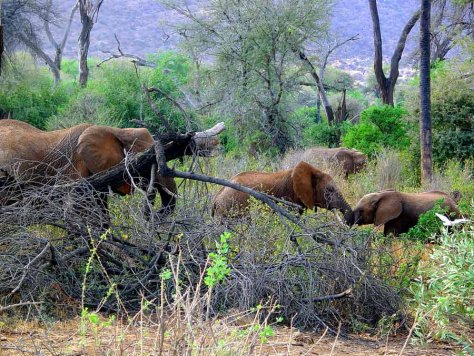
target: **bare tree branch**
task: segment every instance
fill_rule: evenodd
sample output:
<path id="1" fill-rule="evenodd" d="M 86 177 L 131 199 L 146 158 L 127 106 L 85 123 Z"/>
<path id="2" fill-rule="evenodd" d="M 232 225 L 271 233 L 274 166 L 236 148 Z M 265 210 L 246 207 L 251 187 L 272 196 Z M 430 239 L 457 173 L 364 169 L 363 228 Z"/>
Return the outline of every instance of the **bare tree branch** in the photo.
<path id="1" fill-rule="evenodd" d="M 110 51 L 102 51 L 102 52 L 110 55 L 110 57 L 106 58 L 95 66 L 99 67 L 104 63 L 114 59 L 123 58 L 128 58 L 133 59 L 130 61 L 138 66 L 143 66 L 147 67 L 156 68 L 156 63 L 148 61 L 136 55 L 125 53 L 121 48 L 121 44 L 116 34 L 114 34 L 115 39 L 117 43 L 117 46 L 118 54 Z"/>

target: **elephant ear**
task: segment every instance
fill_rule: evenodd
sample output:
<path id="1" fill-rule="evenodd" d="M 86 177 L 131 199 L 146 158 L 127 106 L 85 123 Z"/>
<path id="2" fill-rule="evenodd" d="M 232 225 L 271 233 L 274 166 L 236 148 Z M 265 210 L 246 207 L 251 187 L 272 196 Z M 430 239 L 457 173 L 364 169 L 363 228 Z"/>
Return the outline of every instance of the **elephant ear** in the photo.
<path id="1" fill-rule="evenodd" d="M 292 178 L 293 189 L 296 195 L 302 202 L 306 208 L 311 209 L 315 206 L 314 197 L 314 190 L 315 170 L 311 165 L 301 160 L 293 169 Z"/>
<path id="2" fill-rule="evenodd" d="M 403 209 L 401 199 L 398 193 L 392 190 L 391 192 L 390 190 L 380 194 L 381 195 L 380 199 L 375 203 L 377 204 L 374 222 L 375 226 L 383 225 L 390 221 L 395 219 L 401 215 Z"/>
<path id="3" fill-rule="evenodd" d="M 120 163 L 124 157 L 124 147 L 119 139 L 107 127 L 93 126 L 84 131 L 79 138 L 77 152 L 79 156 L 84 162 L 88 170 L 93 174 L 104 171 Z"/>

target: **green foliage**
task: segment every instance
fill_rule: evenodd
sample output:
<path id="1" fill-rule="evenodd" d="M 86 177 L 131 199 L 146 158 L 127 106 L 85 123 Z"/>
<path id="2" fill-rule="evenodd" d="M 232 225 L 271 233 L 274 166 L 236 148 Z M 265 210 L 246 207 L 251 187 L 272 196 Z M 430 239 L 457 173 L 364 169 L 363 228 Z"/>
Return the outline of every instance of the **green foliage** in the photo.
<path id="1" fill-rule="evenodd" d="M 459 191 L 461 194 L 461 199 L 457 204 L 461 213 L 467 216 L 474 216 L 474 207 L 471 202 L 474 201 L 474 159 L 468 160 L 462 163 L 455 159 L 453 159 L 446 162 L 441 168 L 444 177 L 449 183 L 451 191 Z"/>
<path id="2" fill-rule="evenodd" d="M 113 110 L 105 98 L 86 89 L 87 90 L 80 91 L 75 98 L 71 100 L 67 105 L 59 110 L 58 114 L 52 116 L 48 119 L 46 129 L 52 130 L 70 127 L 83 123 L 86 123 L 119 127 L 122 125 L 122 121 L 114 117 Z"/>
<path id="3" fill-rule="evenodd" d="M 474 284 L 474 225 L 470 224 L 459 230 L 449 234 L 445 228 L 440 238 L 440 243 L 430 256 L 430 263 L 420 270 L 420 276 L 417 283 L 412 285 L 413 299 L 417 317 L 414 334 L 418 339 L 425 340 L 432 337 L 443 340 L 454 340 L 463 346 L 464 352 L 474 354 L 474 345 L 465 331 L 471 330 L 474 323 L 474 300 L 473 296 Z"/>
<path id="4" fill-rule="evenodd" d="M 207 268 L 205 278 L 204 276 L 204 281 L 207 286 L 211 288 L 217 284 L 223 281 L 230 273 L 230 268 L 227 262 L 227 256 L 229 249 L 228 241 L 231 237 L 231 232 L 224 232 L 220 237 L 220 242 L 216 242 L 216 252 L 209 253 L 210 262 L 210 266 Z"/>
<path id="5" fill-rule="evenodd" d="M 65 75 L 68 76 L 75 81 L 77 78 L 78 80 L 79 72 L 78 61 L 74 59 L 63 59 L 61 63 L 61 71 L 64 77 Z"/>
<path id="6" fill-rule="evenodd" d="M 275 332 L 271 325 L 267 325 L 262 328 L 261 329 L 259 333 L 260 339 L 260 340 L 262 343 L 266 343 L 268 342 L 268 338 L 274 336 L 275 334 Z"/>
<path id="7" fill-rule="evenodd" d="M 409 144 L 408 129 L 407 125 L 403 118 L 407 113 L 402 107 L 394 107 L 387 105 L 383 106 L 372 106 L 368 108 L 361 113 L 360 123 L 349 128 L 342 138 L 344 146 L 357 149 L 372 157 L 383 147 L 389 148 L 402 149 L 407 148 Z"/>
<path id="8" fill-rule="evenodd" d="M 190 68 L 188 58 L 175 52 L 165 52 L 151 56 L 150 60 L 156 63 L 157 68 L 141 68 L 137 73 L 133 65 L 127 61 L 117 61 L 105 63 L 98 68 L 91 68 L 91 75 L 86 88 L 72 95 L 67 103 L 59 108 L 59 112 L 51 118 L 48 128 L 52 129 L 62 127 L 67 127 L 86 122 L 123 127 L 134 127 L 133 119 L 142 119 L 163 130 L 163 120 L 167 120 L 171 127 L 178 131 L 185 131 L 191 129 L 186 124 L 182 113 L 165 95 L 178 101 L 183 95 L 179 87 L 185 85 L 188 79 Z M 141 87 L 142 83 L 147 86 L 152 86 L 157 88 L 167 95 L 156 93 L 150 93 L 160 112 L 160 117 L 156 117 L 156 113 L 151 109 Z M 63 71 L 74 80 L 77 76 L 76 67 L 77 61 L 63 61 Z"/>
<path id="9" fill-rule="evenodd" d="M 73 94 L 70 89 L 63 82 L 54 89 L 52 78 L 45 67 L 36 67 L 29 56 L 23 55 L 19 60 L 23 61 L 20 68 L 10 68 L 6 66 L 2 70 L 2 76 L 0 82 L 0 116 L 10 114 L 11 118 L 25 121 L 39 128 L 44 129 L 48 118 L 52 115 L 56 114 L 59 108 L 69 100 L 69 95 Z"/>
<path id="10" fill-rule="evenodd" d="M 403 235 L 407 238 L 424 242 L 427 242 L 433 239 L 433 238 L 440 230 L 442 226 L 441 220 L 435 215 L 436 213 L 444 215 L 448 212 L 448 208 L 442 206 L 444 201 L 443 199 L 439 199 L 435 204 L 433 208 L 426 212 L 420 215 L 417 225 L 416 225 Z"/>
<path id="11" fill-rule="evenodd" d="M 351 75 L 347 72 L 340 69 L 329 66 L 325 69 L 324 78 L 324 83 L 332 90 L 338 92 L 344 89 L 352 89 L 354 84 L 354 80 Z"/>
<path id="12" fill-rule="evenodd" d="M 472 93 L 472 76 L 465 74 L 473 72 L 474 66 L 473 60 L 466 60 L 461 63 L 444 61 L 436 62 L 431 70 L 431 107 L 434 163 L 440 165 L 453 158 L 461 162 L 474 158 L 474 97 Z M 410 118 L 413 127 L 412 140 L 416 141 L 418 137 L 418 123 L 420 103 L 418 93 L 418 79 L 416 76 L 405 90 L 406 106 L 410 113 Z"/>
<path id="13" fill-rule="evenodd" d="M 299 126 L 303 132 L 303 141 L 305 145 L 317 145 L 331 147 L 338 147 L 340 144 L 340 138 L 345 132 L 350 125 L 347 121 L 339 124 L 329 125 L 325 119 L 325 115 L 322 111 L 321 115 L 322 122 L 317 124 L 317 111 L 316 107 L 303 106 L 296 110 L 291 117 L 291 121 L 294 126 Z"/>
<path id="14" fill-rule="evenodd" d="M 340 138 L 348 128 L 351 125 L 347 122 L 342 122 L 344 123 L 338 124 L 328 125 L 327 123 L 315 124 L 308 128 L 304 133 L 304 138 L 306 143 L 310 145 L 317 145 L 329 147 L 340 147 Z"/>
<path id="15" fill-rule="evenodd" d="M 472 92 L 472 81 L 465 78 L 457 72 L 449 69 L 438 72 L 432 82 L 431 110 L 433 126 L 433 155 L 435 162 L 439 163 L 444 162 L 454 157 L 460 161 L 474 158 L 474 96 Z"/>
<path id="16" fill-rule="evenodd" d="M 133 65 L 129 63 L 120 61 L 116 61 L 107 63 L 98 68 L 93 69 L 92 74 L 87 86 L 81 94 L 93 98 L 95 102 L 101 104 L 97 111 L 100 112 L 109 111 L 109 115 L 119 122 L 121 127 L 133 126 L 129 123 L 132 119 L 141 118 L 140 114 L 143 109 L 144 102 L 139 80 L 136 75 Z M 146 68 L 143 72 L 144 76 L 148 75 L 148 71 Z M 76 105 L 72 101 L 71 105 Z"/>

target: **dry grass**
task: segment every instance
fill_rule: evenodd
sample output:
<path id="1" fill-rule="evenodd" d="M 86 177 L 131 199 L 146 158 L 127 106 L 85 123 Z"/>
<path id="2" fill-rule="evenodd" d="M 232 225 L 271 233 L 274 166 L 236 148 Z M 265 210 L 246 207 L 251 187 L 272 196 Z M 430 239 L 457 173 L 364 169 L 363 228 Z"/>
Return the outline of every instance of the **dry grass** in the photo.
<path id="1" fill-rule="evenodd" d="M 377 355 L 400 355 L 407 335 L 400 335 L 383 338 L 379 338 L 366 334 L 352 335 L 345 337 L 324 333 L 301 332 L 292 327 L 274 326 L 274 333 L 264 344 L 258 337 L 254 340 L 244 333 L 254 325 L 252 316 L 239 313 L 233 316 L 223 317 L 208 324 L 207 329 L 196 329 L 196 344 L 189 343 L 186 348 L 172 340 L 172 334 L 166 335 L 166 339 L 162 346 L 161 354 L 166 355 L 352 355 L 356 356 Z M 28 322 L 19 322 L 9 327 L 3 327 L 0 331 L 0 354 L 6 356 L 29 355 L 29 354 L 50 356 L 57 355 L 67 356 L 80 355 L 161 355 L 157 339 L 160 329 L 155 322 L 147 320 L 140 324 L 115 321 L 109 326 L 81 332 L 81 318 L 76 318 L 65 322 L 57 322 L 49 326 Z M 431 343 L 424 346 L 407 345 L 402 354 L 409 356 L 430 356 L 453 355 L 458 349 L 444 343 Z M 211 330 L 211 326 L 218 343 L 215 343 L 210 335 L 200 334 Z M 101 316 L 101 321 L 107 320 Z"/>

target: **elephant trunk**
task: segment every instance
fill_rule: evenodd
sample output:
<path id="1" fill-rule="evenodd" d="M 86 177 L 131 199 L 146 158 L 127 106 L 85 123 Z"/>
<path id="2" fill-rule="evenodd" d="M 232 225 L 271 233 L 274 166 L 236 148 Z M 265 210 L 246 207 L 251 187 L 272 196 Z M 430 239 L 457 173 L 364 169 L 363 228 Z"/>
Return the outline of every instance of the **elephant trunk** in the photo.
<path id="1" fill-rule="evenodd" d="M 338 196 L 333 207 L 332 208 L 338 209 L 343 214 L 345 222 L 351 227 L 354 223 L 354 215 L 352 210 L 350 206 L 341 194 L 338 194 Z"/>

